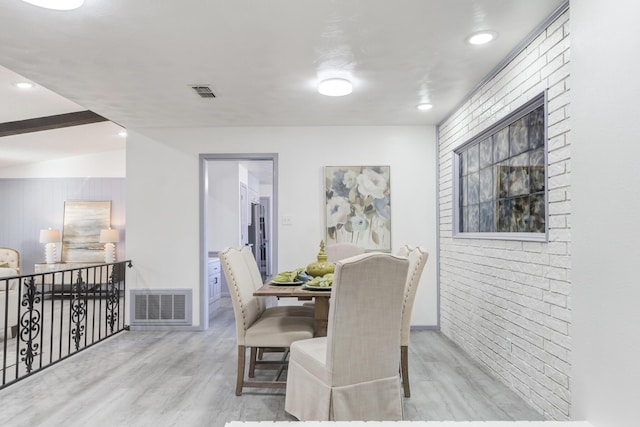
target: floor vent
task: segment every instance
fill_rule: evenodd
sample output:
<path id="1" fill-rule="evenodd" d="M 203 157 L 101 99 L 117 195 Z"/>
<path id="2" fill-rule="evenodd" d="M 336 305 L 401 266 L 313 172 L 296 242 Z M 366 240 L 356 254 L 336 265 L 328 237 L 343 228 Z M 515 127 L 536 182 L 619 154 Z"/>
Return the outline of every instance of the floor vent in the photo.
<path id="1" fill-rule="evenodd" d="M 192 325 L 192 289 L 163 289 L 161 290 L 132 290 L 131 295 L 133 300 L 131 306 L 131 326 L 177 326 Z"/>

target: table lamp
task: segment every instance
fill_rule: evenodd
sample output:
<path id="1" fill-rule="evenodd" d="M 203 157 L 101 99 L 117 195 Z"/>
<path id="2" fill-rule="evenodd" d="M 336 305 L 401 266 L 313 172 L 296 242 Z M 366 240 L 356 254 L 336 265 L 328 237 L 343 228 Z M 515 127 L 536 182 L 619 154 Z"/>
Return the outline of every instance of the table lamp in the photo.
<path id="1" fill-rule="evenodd" d="M 110 228 L 101 230 L 99 242 L 105 244 L 104 249 L 105 263 L 112 263 L 116 262 L 116 258 L 115 245 L 119 240 L 119 235 L 118 231 Z"/>
<path id="2" fill-rule="evenodd" d="M 55 229 L 48 228 L 40 231 L 40 237 L 39 239 L 40 243 L 45 243 L 45 260 L 47 264 L 51 264 L 55 263 L 57 259 L 56 254 L 56 248 L 57 244 L 60 240 L 60 234 L 59 230 Z"/>

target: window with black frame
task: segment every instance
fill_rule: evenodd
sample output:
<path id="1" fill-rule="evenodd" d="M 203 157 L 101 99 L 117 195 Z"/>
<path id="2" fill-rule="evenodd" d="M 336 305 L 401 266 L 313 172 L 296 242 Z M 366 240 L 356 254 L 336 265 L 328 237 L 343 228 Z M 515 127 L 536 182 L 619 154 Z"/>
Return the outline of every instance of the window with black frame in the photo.
<path id="1" fill-rule="evenodd" d="M 473 233 L 475 237 L 504 237 L 504 233 L 515 233 L 508 238 L 516 238 L 540 240 L 546 236 L 546 126 L 544 102 L 544 95 L 541 95 L 456 151 L 457 169 L 456 177 L 458 234 Z M 479 236 L 475 233 L 484 233 Z"/>

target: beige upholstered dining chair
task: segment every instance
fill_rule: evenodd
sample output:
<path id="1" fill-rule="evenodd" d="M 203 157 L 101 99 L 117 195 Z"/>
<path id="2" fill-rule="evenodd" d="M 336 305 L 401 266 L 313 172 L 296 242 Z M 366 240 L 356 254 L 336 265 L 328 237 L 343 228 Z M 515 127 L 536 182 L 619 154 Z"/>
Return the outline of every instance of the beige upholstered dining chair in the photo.
<path id="1" fill-rule="evenodd" d="M 268 306 L 267 299 L 266 297 L 256 297 L 261 309 L 265 310 L 265 315 L 277 315 L 300 316 L 300 315 L 313 317 L 313 308 L 299 305 L 285 306 Z M 256 289 L 260 288 L 263 284 L 262 277 L 258 266 L 252 251 L 248 246 L 243 246 L 235 249 L 241 254 L 248 272 L 250 275 L 252 286 Z"/>
<path id="2" fill-rule="evenodd" d="M 297 305 L 283 306 L 269 305 L 266 297 L 256 297 L 261 310 L 264 310 L 263 317 L 272 316 L 307 316 L 313 318 L 314 314 L 314 306 L 309 306 Z M 237 249 L 244 259 L 247 269 L 251 276 L 252 283 L 255 289 L 259 288 L 263 285 L 262 276 L 252 251 L 248 246 L 242 246 Z M 260 348 L 252 347 L 250 351 L 250 358 L 248 376 L 252 379 L 255 375 L 255 368 L 257 360 L 262 360 L 265 352 L 275 352 L 279 353 L 284 352 L 286 357 L 287 348 Z"/>
<path id="3" fill-rule="evenodd" d="M 336 262 L 350 257 L 364 253 L 364 248 L 350 243 L 342 242 L 340 243 L 335 243 L 329 244 L 325 246 L 325 251 L 327 255 L 327 260 L 330 262 Z"/>
<path id="4" fill-rule="evenodd" d="M 401 345 L 401 373 L 404 392 L 405 397 L 410 397 L 410 386 L 408 368 L 408 350 L 412 311 L 416 293 L 420 281 L 421 275 L 428 258 L 428 254 L 422 247 L 418 246 L 413 248 L 406 244 L 398 251 L 398 255 L 409 258 L 409 268 L 404 291 L 404 300 L 402 314 Z"/>
<path id="5" fill-rule="evenodd" d="M 291 346 L 285 400 L 285 410 L 302 421 L 401 420 L 403 415 L 402 396 L 399 372 L 400 357 L 399 353 L 403 294 L 409 263 L 406 258 L 384 253 L 368 253 L 346 259 L 337 263 L 331 295 L 332 302 L 329 313 L 327 336 L 294 342 Z"/>
<path id="6" fill-rule="evenodd" d="M 255 348 L 288 348 L 294 341 L 313 337 L 314 331 L 314 323 L 313 318 L 306 316 L 297 316 L 279 315 L 274 312 L 267 315 L 263 300 L 253 295 L 255 288 L 252 278 L 252 274 L 247 265 L 245 257 L 242 252 L 243 248 L 227 248 L 219 253 L 222 268 L 229 287 L 235 316 L 238 353 L 236 395 L 241 395 L 244 387 L 285 387 L 286 382 L 275 379 L 271 381 L 250 381 L 245 379 L 246 352 L 247 348 L 252 348 L 251 371 L 255 362 Z"/>

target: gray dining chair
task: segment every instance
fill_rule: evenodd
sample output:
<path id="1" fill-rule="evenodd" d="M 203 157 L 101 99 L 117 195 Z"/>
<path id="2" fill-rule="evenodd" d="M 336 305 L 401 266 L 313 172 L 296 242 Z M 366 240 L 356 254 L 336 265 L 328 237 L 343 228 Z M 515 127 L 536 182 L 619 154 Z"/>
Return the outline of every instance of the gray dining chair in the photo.
<path id="1" fill-rule="evenodd" d="M 400 356 L 399 351 L 404 287 L 409 266 L 409 259 L 386 253 L 367 253 L 337 262 L 331 294 L 327 336 L 293 342 L 290 351 L 285 402 L 285 410 L 302 421 L 401 420 L 403 416 L 402 393 L 399 370 Z"/>

